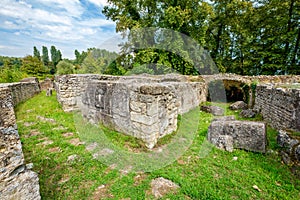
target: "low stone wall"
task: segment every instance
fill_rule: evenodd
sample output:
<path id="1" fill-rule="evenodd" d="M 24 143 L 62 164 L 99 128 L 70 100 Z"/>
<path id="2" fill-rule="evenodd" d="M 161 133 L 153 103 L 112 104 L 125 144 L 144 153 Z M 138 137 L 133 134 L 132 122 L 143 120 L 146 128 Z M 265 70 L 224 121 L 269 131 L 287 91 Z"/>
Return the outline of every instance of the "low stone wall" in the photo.
<path id="1" fill-rule="evenodd" d="M 270 125 L 278 130 L 284 130 L 288 129 L 300 131 L 300 89 L 294 89 L 283 87 L 279 85 L 274 85 L 268 84 L 270 85 L 258 85 L 256 89 L 256 93 L 255 104 L 254 109 L 260 112 L 265 120 L 270 123 Z"/>
<path id="2" fill-rule="evenodd" d="M 58 100 L 62 103 L 63 107 L 66 111 L 80 109 L 86 118 L 95 123 L 101 122 L 112 127 L 117 130 L 126 134 L 142 139 L 149 148 L 153 147 L 159 138 L 171 133 L 177 129 L 177 120 L 178 114 L 183 114 L 196 107 L 202 102 L 206 101 L 206 86 L 204 82 L 191 82 L 184 76 L 173 75 L 163 76 L 138 76 L 124 77 L 102 76 L 94 76 L 71 75 L 67 76 L 56 77 L 56 87 L 58 96 Z M 71 82 L 64 80 L 72 80 Z"/>
<path id="3" fill-rule="evenodd" d="M 29 82 L 6 84 L 0 84 L 0 108 L 1 106 L 0 115 L 0 158 L 1 162 L 0 167 L 0 193 L 1 199 L 5 199 L 9 200 L 14 199 L 40 199 L 39 186 L 39 182 L 37 174 L 31 171 L 30 165 L 25 165 L 21 142 L 19 136 L 17 128 L 14 107 L 16 105 L 20 102 L 24 101 L 33 96 L 40 91 L 38 82 L 30 80 Z"/>

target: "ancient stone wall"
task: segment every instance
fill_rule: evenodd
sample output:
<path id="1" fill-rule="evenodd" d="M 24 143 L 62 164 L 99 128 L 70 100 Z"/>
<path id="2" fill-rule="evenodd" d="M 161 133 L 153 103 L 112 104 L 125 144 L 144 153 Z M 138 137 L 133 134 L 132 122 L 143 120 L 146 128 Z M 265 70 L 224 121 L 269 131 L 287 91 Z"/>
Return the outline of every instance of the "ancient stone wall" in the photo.
<path id="1" fill-rule="evenodd" d="M 39 86 L 38 82 L 30 80 L 25 80 L 30 82 L 6 84 L 0 84 L 0 159 L 1 160 L 0 167 L 0 195 L 1 199 L 40 199 L 39 186 L 39 182 L 37 174 L 30 170 L 31 169 L 30 165 L 25 165 L 21 142 L 19 136 L 17 128 L 14 107 L 18 103 L 26 100 L 39 92 Z"/>
<path id="2" fill-rule="evenodd" d="M 48 78 L 44 79 L 46 80 L 40 82 L 40 86 L 41 90 L 46 90 L 50 88 L 54 88 L 54 84 L 53 80 L 52 80 Z"/>
<path id="3" fill-rule="evenodd" d="M 149 148 L 153 147 L 159 138 L 171 133 L 177 129 L 177 120 L 178 114 L 183 114 L 196 107 L 202 102 L 206 101 L 206 86 L 204 82 L 191 82 L 184 76 L 173 75 L 161 76 L 135 76 L 127 77 L 95 76 L 69 75 L 67 76 L 56 77 L 56 84 L 58 99 L 62 104 L 64 109 L 68 111 L 77 109 L 81 110 L 86 118 L 95 123 L 101 122 L 119 131 L 138 138 L 142 139 Z"/>
<path id="4" fill-rule="evenodd" d="M 255 105 L 254 109 L 260 111 L 264 119 L 265 120 L 270 123 L 270 125 L 278 130 L 282 129 L 286 130 L 287 129 L 298 130 L 299 132 L 300 128 L 300 89 L 295 89 L 279 86 L 281 85 L 274 85 L 271 84 L 267 85 L 258 85 L 256 89 Z"/>

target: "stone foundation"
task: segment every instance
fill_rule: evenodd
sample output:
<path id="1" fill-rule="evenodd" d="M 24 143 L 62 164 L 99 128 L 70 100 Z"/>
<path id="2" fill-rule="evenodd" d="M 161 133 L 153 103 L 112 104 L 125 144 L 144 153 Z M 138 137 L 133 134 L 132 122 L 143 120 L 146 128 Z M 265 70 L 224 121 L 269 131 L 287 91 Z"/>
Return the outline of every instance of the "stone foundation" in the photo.
<path id="1" fill-rule="evenodd" d="M 67 76 L 57 77 L 58 100 L 62 103 L 64 109 L 67 111 L 80 109 L 85 117 L 94 123 L 102 123 L 107 126 L 109 126 L 118 131 L 135 137 L 143 140 L 148 148 L 152 148 L 160 138 L 177 130 L 177 120 L 178 114 L 183 114 L 196 107 L 202 102 L 206 101 L 206 87 L 204 82 L 190 82 L 186 77 L 174 75 L 164 76 L 141 76 L 123 77 L 101 76 L 95 76 L 91 80 L 91 77 L 78 75 L 72 75 L 71 80 L 80 79 L 86 81 L 78 84 L 78 81 L 66 82 Z"/>

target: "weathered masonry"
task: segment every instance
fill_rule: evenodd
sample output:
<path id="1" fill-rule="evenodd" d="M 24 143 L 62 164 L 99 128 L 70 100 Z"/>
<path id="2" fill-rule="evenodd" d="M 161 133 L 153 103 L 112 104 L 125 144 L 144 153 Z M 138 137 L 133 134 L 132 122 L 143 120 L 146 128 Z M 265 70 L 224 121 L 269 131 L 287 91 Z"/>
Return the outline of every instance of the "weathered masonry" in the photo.
<path id="1" fill-rule="evenodd" d="M 56 88 L 58 92 L 58 99 L 62 104 L 64 109 L 68 111 L 76 109 L 80 109 L 82 113 L 86 118 L 95 123 L 101 122 L 105 125 L 113 127 L 117 131 L 142 139 L 149 148 L 153 147 L 159 138 L 176 131 L 178 114 L 183 114 L 196 107 L 202 102 L 206 101 L 206 86 L 204 81 L 193 82 L 189 82 L 187 77 L 171 75 L 167 76 L 146 76 L 124 77 L 100 76 L 87 76 L 80 75 L 78 76 L 65 76 L 57 77 L 57 81 Z"/>
<path id="2" fill-rule="evenodd" d="M 154 146 L 159 138 L 171 133 L 177 129 L 177 118 L 178 114 L 183 114 L 196 107 L 202 102 L 207 100 L 208 95 L 212 95 L 213 92 L 218 93 L 226 100 L 227 96 L 231 88 L 238 88 L 244 101 L 248 101 L 250 108 L 255 104 L 255 94 L 259 94 L 259 86 L 257 92 L 251 87 L 251 83 L 256 82 L 260 84 L 269 83 L 291 83 L 300 82 L 300 76 L 240 76 L 232 74 L 221 74 L 193 77 L 178 75 L 174 75 L 152 76 L 148 75 L 123 77 L 98 75 L 72 75 L 56 76 L 56 82 L 57 98 L 65 111 L 81 110 L 84 117 L 94 123 L 100 122 L 126 134 L 142 139 L 150 149 Z M 214 91 L 209 85 L 215 81 L 220 81 L 224 82 L 223 91 Z M 258 96 L 258 105 L 261 102 Z M 228 90 L 225 95 L 224 90 Z"/>
<path id="3" fill-rule="evenodd" d="M 287 129 L 293 130 L 300 131 L 300 84 L 285 85 L 273 85 L 267 84 L 269 85 L 261 85 L 257 86 L 256 93 L 255 106 L 254 108 L 259 111 L 262 115 L 265 121 L 269 122 L 271 126 L 279 130 L 289 130 Z"/>
<path id="4" fill-rule="evenodd" d="M 40 87 L 37 79 L 28 79 L 24 82 L 8 84 L 0 84 L 0 156 L 0 198 L 4 200 L 19 199 L 40 199 L 39 186 L 39 180 L 37 174 L 29 169 L 25 164 L 22 147 L 17 128 L 14 107 L 15 105 L 32 97 L 36 94 L 40 92 Z"/>

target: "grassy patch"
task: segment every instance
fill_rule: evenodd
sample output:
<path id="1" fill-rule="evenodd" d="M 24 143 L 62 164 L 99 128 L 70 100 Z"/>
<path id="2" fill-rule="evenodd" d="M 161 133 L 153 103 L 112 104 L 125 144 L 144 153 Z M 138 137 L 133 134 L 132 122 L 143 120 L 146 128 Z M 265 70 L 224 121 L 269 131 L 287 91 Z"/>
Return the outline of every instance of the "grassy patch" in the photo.
<path id="1" fill-rule="evenodd" d="M 124 198 L 135 199 L 152 199 L 153 197 L 147 193 L 150 187 L 151 180 L 157 177 L 164 177 L 178 184 L 180 188 L 177 194 L 170 194 L 162 199 L 300 199 L 300 181 L 293 177 L 287 166 L 281 163 L 279 156 L 275 153 L 262 154 L 236 150 L 231 153 L 219 150 L 211 146 L 205 139 L 212 115 L 202 112 L 191 112 L 181 120 L 182 132 L 187 132 L 193 124 L 189 124 L 190 119 L 195 119 L 195 115 L 199 116 L 198 128 L 190 146 L 178 159 L 147 173 L 127 172 L 117 170 L 98 159 L 93 159 L 94 151 L 88 152 L 84 145 L 75 146 L 69 142 L 73 139 L 78 138 L 85 141 L 86 145 L 96 140 L 107 140 L 112 144 L 111 148 L 120 149 L 124 157 L 119 159 L 123 159 L 128 155 L 132 155 L 131 149 L 142 149 L 141 152 L 147 152 L 139 141 L 131 137 L 122 135 L 103 127 L 98 127 L 88 124 L 81 124 L 73 113 L 64 113 L 57 101 L 55 96 L 48 97 L 43 93 L 19 105 L 16 109 L 18 125 L 26 161 L 34 163 L 34 170 L 39 174 L 42 199 L 120 199 Z M 276 150 L 276 131 L 268 128 L 269 149 Z M 227 104 L 216 104 L 225 108 L 227 115 L 235 115 L 238 119 L 238 112 L 228 110 Z M 160 145 L 165 145 L 179 134 L 174 135 Z M 74 161 L 68 159 L 71 155 L 77 155 Z M 260 192 L 253 188 L 255 184 L 262 190 Z M 44 141 L 51 141 L 51 144 L 43 145 Z M 137 176 L 142 175 L 143 179 L 137 181 Z M 149 164 L 150 160 L 143 160 L 144 164 Z M 99 133 L 99 129 L 103 132 L 105 137 Z M 73 133 L 66 137 L 65 133 Z M 99 137 L 93 134 L 98 133 Z M 237 156 L 237 160 L 232 159 Z"/>

